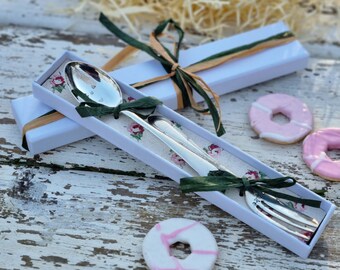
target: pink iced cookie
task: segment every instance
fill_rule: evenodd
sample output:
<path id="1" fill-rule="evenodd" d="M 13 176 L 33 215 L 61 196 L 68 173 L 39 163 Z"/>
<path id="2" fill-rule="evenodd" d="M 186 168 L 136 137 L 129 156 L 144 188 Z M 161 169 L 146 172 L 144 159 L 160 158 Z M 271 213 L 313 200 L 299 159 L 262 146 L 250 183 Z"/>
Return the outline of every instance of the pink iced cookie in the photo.
<path id="1" fill-rule="evenodd" d="M 143 255 L 147 265 L 152 270 L 181 270 L 185 269 L 196 270 L 206 270 L 213 269 L 218 253 L 218 248 L 215 239 L 209 230 L 204 226 L 198 222 L 187 219 L 179 218 L 173 218 L 161 222 L 157 224 L 149 231 L 144 240 L 143 245 Z M 184 259 L 179 259 L 171 255 L 170 246 L 177 242 L 190 244 L 191 254 Z"/>
<path id="2" fill-rule="evenodd" d="M 306 104 L 305 104 L 295 97 L 284 94 L 270 94 L 259 98 L 256 102 L 252 103 L 249 113 L 250 123 L 251 127 L 259 134 L 259 137 L 280 144 L 289 144 L 294 143 L 304 138 L 312 130 L 313 120 L 312 114 Z M 272 119 L 273 115 L 278 113 L 281 113 L 290 119 L 289 123 L 283 124 L 275 123 Z"/>
<path id="3" fill-rule="evenodd" d="M 312 172 L 326 179 L 334 181 L 340 181 L 340 160 L 336 161 L 327 156 L 327 151 L 334 149 L 340 149 L 340 128 L 325 128 L 317 131 L 311 134 L 306 137 L 303 143 L 303 158 L 306 163 L 310 168 Z"/>

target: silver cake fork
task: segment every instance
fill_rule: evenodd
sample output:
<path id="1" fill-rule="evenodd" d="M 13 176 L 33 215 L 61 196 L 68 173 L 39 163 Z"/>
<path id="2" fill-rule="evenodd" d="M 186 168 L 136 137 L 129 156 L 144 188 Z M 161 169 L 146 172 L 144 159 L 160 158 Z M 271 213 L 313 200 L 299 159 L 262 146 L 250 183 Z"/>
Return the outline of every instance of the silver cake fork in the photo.
<path id="1" fill-rule="evenodd" d="M 247 204 L 251 210 L 272 223 L 277 226 L 293 235 L 294 235 L 303 239 L 308 242 L 319 225 L 319 222 L 315 219 L 307 215 L 289 207 L 289 206 L 273 196 L 256 191 L 251 189 L 245 191 L 245 196 Z M 300 231 L 306 232 L 306 234 L 301 233 Z"/>
<path id="2" fill-rule="evenodd" d="M 250 188 L 245 190 L 245 199 L 248 206 L 251 210 L 268 221 L 291 234 L 301 238 L 306 241 L 310 240 L 315 231 L 319 227 L 319 222 L 315 219 L 296 210 L 291 208 L 285 203 L 273 196 L 266 194 L 254 189 Z M 212 168 L 222 170 L 234 174 L 221 164 L 206 153 L 181 131 L 174 127 L 172 123 L 166 118 L 159 116 L 150 116 L 147 121 L 157 129 L 179 143 L 198 156 L 209 162 L 210 167 L 200 163 L 190 162 L 190 166 L 201 175 L 208 175 Z M 306 234 L 301 233 L 301 231 L 306 232 Z"/>

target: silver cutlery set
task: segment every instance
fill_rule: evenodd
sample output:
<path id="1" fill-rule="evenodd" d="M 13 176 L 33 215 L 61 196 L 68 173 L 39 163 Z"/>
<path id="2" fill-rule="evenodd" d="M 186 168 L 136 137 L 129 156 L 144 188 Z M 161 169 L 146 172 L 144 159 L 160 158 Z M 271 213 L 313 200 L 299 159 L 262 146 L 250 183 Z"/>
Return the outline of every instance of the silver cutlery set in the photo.
<path id="1" fill-rule="evenodd" d="M 152 115 L 148 117 L 147 122 L 131 111 L 122 111 L 121 113 L 141 125 L 147 130 L 154 135 L 178 155 L 185 160 L 187 164 L 201 176 L 206 176 L 211 171 L 220 170 L 232 173 L 216 160 L 209 155 L 198 146 L 194 142 L 178 129 L 167 119 L 161 116 Z M 245 199 L 247 204 L 251 210 L 268 221 L 287 232 L 308 242 L 311 238 L 319 225 L 318 221 L 290 207 L 280 200 L 273 196 L 250 189 L 245 190 Z M 122 93 L 119 86 L 110 76 L 100 69 L 82 62 L 69 62 L 65 67 L 65 77 L 70 90 L 76 88 L 96 102 L 109 107 L 115 107 L 123 102 Z M 79 96 L 75 96 L 78 102 L 84 101 Z"/>

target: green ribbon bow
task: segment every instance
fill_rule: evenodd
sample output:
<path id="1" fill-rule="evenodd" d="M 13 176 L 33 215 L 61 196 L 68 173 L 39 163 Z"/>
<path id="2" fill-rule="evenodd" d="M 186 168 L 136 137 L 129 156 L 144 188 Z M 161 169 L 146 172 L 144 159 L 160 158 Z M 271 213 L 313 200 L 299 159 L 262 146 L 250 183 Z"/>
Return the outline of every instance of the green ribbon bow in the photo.
<path id="1" fill-rule="evenodd" d="M 225 190 L 232 188 L 240 188 L 240 195 L 243 195 L 244 191 L 249 189 L 255 191 L 258 195 L 263 196 L 267 194 L 283 199 L 319 208 L 321 204 L 321 201 L 308 199 L 304 199 L 272 190 L 273 188 L 277 189 L 291 187 L 297 182 L 293 177 L 282 177 L 269 179 L 265 178 L 253 179 L 249 179 L 246 177 L 239 178 L 228 172 L 219 170 L 214 171 L 210 171 L 208 176 L 187 177 L 180 179 L 180 187 L 183 193 L 191 192 L 212 191 L 218 191 L 225 192 Z"/>
<path id="2" fill-rule="evenodd" d="M 184 36 L 184 32 L 178 24 L 171 19 L 166 20 L 159 24 L 157 28 L 153 31 L 153 36 L 157 42 L 166 53 L 171 59 L 165 57 L 155 51 L 152 47 L 137 40 L 122 31 L 101 12 L 99 20 L 109 31 L 128 44 L 145 52 L 160 62 L 168 74 L 174 71 L 175 75 L 170 77 L 177 86 L 178 86 L 182 93 L 184 106 L 192 106 L 196 111 L 206 113 L 210 112 L 212 116 L 217 135 L 222 136 L 225 132 L 225 131 L 221 122 L 219 113 L 213 102 L 210 98 L 206 91 L 202 88 L 202 84 L 189 73 L 178 67 L 179 49 Z M 169 51 L 157 38 L 164 30 L 168 25 L 172 25 L 178 34 L 178 40 L 175 44 L 174 54 Z M 202 96 L 208 107 L 209 108 L 198 108 L 193 104 L 194 102 L 187 90 L 187 85 L 192 89 Z"/>
<path id="3" fill-rule="evenodd" d="M 110 107 L 96 102 L 92 100 L 84 93 L 77 89 L 73 89 L 72 92 L 76 97 L 82 98 L 85 102 L 81 102 L 76 108 L 76 110 L 81 117 L 96 116 L 98 117 L 111 114 L 113 115 L 115 119 L 118 119 L 121 111 L 126 110 L 133 112 L 143 119 L 145 119 L 153 113 L 158 105 L 162 104 L 161 101 L 153 97 L 146 97 L 130 102 L 126 102 L 122 103 L 115 107 Z"/>
<path id="4" fill-rule="evenodd" d="M 179 50 L 184 36 L 184 32 L 178 24 L 171 19 L 166 20 L 159 24 L 150 36 L 150 46 L 135 39 L 122 31 L 103 14 L 101 12 L 99 20 L 107 29 L 119 38 L 131 46 L 147 53 L 156 60 L 160 62 L 169 76 L 162 76 L 151 79 L 144 82 L 135 84 L 134 87 L 139 88 L 164 79 L 171 78 L 175 85 L 175 91 L 178 88 L 182 97 L 181 103 L 184 107 L 189 106 L 199 112 L 211 114 L 217 135 L 220 136 L 225 133 L 220 117 L 220 110 L 218 102 L 218 97 L 202 79 L 193 73 L 218 66 L 229 61 L 252 55 L 256 53 L 294 41 L 295 38 L 292 32 L 288 31 L 276 34 L 267 38 L 217 53 L 203 59 L 185 68 L 181 68 L 178 63 L 179 55 Z M 169 25 L 175 29 L 178 35 L 178 39 L 175 45 L 174 53 L 172 53 L 160 42 L 158 38 Z M 204 100 L 208 108 L 201 108 L 195 101 L 192 95 L 193 90 L 197 92 Z M 209 92 L 215 100 L 216 106 L 209 96 Z"/>

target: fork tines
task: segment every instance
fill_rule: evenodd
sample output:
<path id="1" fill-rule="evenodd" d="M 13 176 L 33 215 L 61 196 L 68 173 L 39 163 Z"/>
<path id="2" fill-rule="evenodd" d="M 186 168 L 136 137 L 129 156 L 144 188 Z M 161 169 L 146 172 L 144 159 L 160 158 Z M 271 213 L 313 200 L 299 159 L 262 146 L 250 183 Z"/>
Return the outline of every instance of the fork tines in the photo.
<path id="1" fill-rule="evenodd" d="M 309 216 L 294 209 L 289 208 L 286 204 L 274 197 L 273 196 L 261 193 L 261 194 L 247 190 L 245 193 L 246 201 L 250 209 L 267 220 L 277 226 L 291 234 L 301 238 L 306 241 L 309 241 L 317 228 L 319 226 L 319 222 L 313 218 L 309 217 Z"/>

